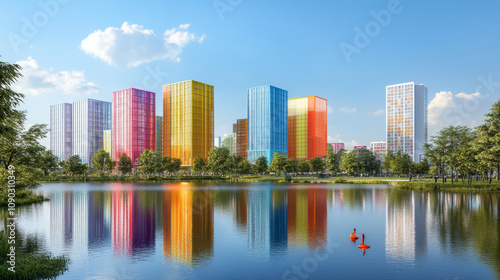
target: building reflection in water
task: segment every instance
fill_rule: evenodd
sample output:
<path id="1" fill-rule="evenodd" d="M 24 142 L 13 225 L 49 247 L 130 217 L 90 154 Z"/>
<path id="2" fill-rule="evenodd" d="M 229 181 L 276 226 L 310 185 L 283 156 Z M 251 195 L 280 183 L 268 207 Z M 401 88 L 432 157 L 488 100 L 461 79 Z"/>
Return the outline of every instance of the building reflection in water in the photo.
<path id="1" fill-rule="evenodd" d="M 307 246 L 311 250 L 326 244 L 327 240 L 327 215 L 328 193 L 326 189 L 292 189 L 288 191 L 288 238 L 291 245 L 299 247 L 303 247 Z"/>
<path id="2" fill-rule="evenodd" d="M 404 263 L 413 265 L 416 257 L 425 257 L 427 250 L 428 215 L 429 207 L 427 203 L 428 199 L 425 199 L 426 193 L 401 191 L 397 190 L 392 190 L 387 198 L 386 207 L 386 257 L 388 262 L 399 263 Z"/>
<path id="3" fill-rule="evenodd" d="M 246 233 L 247 231 L 247 215 L 248 217 L 247 210 L 248 207 L 247 202 L 247 190 L 243 190 L 239 191 L 236 191 L 232 197 L 232 201 L 233 219 L 236 225 L 237 229 L 240 233 Z"/>
<path id="4" fill-rule="evenodd" d="M 137 192 L 130 190 L 122 190 L 119 184 L 114 184 L 112 194 L 112 239 L 113 251 L 115 255 L 147 255 L 154 251 L 155 237 L 155 207 L 152 193 L 144 192 Z"/>
<path id="5" fill-rule="evenodd" d="M 178 185 L 173 190 L 164 190 L 163 213 L 163 250 L 165 258 L 170 258 L 174 262 L 189 266 L 201 264 L 209 260 L 213 257 L 214 245 L 214 222 L 213 193 L 209 191 L 198 190 L 194 192 L 188 185 L 180 183 L 181 184 L 168 184 L 172 186 Z"/>

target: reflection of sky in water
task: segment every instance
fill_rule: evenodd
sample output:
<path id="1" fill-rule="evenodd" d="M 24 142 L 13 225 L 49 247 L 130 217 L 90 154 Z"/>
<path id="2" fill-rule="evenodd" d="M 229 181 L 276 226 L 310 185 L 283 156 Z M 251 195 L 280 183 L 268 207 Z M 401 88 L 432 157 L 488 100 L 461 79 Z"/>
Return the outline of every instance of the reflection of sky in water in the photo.
<path id="1" fill-rule="evenodd" d="M 500 256 L 498 214 L 500 203 L 498 193 L 473 194 L 416 192 L 395 190 L 382 186 L 356 186 L 294 185 L 290 186 L 265 184 L 228 186 L 213 184 L 201 187 L 194 183 L 177 183 L 154 186 L 112 183 L 102 185 L 80 184 L 47 184 L 40 191 L 52 199 L 46 203 L 19 208 L 19 237 L 36 241 L 40 250 L 48 250 L 55 254 L 67 254 L 73 259 L 69 270 L 61 279 L 141 279 L 156 278 L 169 279 L 226 278 L 261 279 L 265 277 L 278 279 L 294 265 L 299 266 L 318 249 L 333 248 L 333 252 L 310 273 L 310 279 L 321 279 L 331 276 L 339 278 L 354 277 L 361 279 L 393 279 L 408 278 L 447 279 L 460 278 L 489 279 L 499 274 Z M 352 243 L 348 237 L 355 226 L 359 235 L 366 233 L 366 243 L 371 246 L 364 256 L 357 246 L 362 240 Z M 477 226 L 484 230 L 473 230 Z"/>

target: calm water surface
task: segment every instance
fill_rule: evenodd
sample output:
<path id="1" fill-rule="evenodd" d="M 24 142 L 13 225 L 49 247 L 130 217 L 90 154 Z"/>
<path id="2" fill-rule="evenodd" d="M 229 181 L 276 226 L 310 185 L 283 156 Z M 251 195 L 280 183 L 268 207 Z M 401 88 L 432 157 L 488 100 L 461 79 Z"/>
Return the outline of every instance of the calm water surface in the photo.
<path id="1" fill-rule="evenodd" d="M 500 279 L 500 229 L 499 225 L 500 193 L 451 193 L 396 190 L 382 185 L 274 185 L 270 183 L 235 184 L 218 184 L 174 183 L 151 185 L 111 183 L 107 184 L 45 184 L 37 191 L 49 197 L 50 202 L 18 208 L 18 233 L 23 246 L 35 251 L 47 250 L 56 255 L 68 254 L 72 261 L 68 271 L 59 279 L 368 279 Z M 366 234 L 365 243 L 372 247 L 364 252 L 356 247 L 362 242 L 351 243 L 349 236 L 355 226 L 359 235 Z M 0 227 L 5 227 L 6 214 L 1 211 L 0 216 L 5 222 Z"/>

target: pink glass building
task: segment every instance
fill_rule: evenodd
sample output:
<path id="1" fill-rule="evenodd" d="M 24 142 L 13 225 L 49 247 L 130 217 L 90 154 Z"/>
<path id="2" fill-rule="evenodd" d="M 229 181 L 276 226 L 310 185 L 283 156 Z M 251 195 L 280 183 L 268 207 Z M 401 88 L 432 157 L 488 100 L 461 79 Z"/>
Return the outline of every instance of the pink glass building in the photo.
<path id="1" fill-rule="evenodd" d="M 332 146 L 334 154 L 335 153 L 337 153 L 341 149 L 345 149 L 345 144 L 343 143 L 329 143 L 328 145 Z"/>
<path id="2" fill-rule="evenodd" d="M 112 122 L 113 126 L 112 133 L 112 141 L 113 156 L 115 161 L 119 160 L 120 156 L 124 153 L 131 158 L 133 166 L 138 166 L 138 158 L 145 149 L 155 150 L 155 93 L 133 88 L 113 92 L 113 107 Z"/>

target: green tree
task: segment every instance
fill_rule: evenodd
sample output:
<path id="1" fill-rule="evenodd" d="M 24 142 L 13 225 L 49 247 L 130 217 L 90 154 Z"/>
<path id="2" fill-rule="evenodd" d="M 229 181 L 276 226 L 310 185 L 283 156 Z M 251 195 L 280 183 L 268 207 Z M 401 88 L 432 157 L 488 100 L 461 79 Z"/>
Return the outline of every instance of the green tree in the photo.
<path id="1" fill-rule="evenodd" d="M 69 157 L 67 161 L 62 161 L 61 160 L 60 165 L 62 169 L 62 173 L 66 174 L 77 175 L 81 175 L 85 174 L 88 170 L 88 164 L 86 163 L 82 163 L 81 159 L 79 155 L 74 155 L 70 157 Z"/>
<path id="2" fill-rule="evenodd" d="M 125 175 L 131 173 L 132 171 L 132 162 L 130 158 L 124 153 L 123 152 L 120 156 L 120 158 L 117 164 L 117 170 L 123 174 Z"/>
<path id="3" fill-rule="evenodd" d="M 249 162 L 248 159 L 244 158 L 238 164 L 238 173 L 241 174 L 250 174 L 252 171 L 252 166 Z"/>
<path id="4" fill-rule="evenodd" d="M 4 62 L 0 61 L 0 136 L 7 136 L 12 137 L 17 134 L 15 130 L 17 128 L 12 126 L 12 117 L 19 114 L 19 110 L 14 109 L 23 102 L 24 95 L 22 93 L 18 93 L 12 90 L 11 87 L 22 75 L 21 71 L 22 69 L 19 65 L 15 64 L 11 64 Z"/>
<path id="5" fill-rule="evenodd" d="M 276 151 L 273 155 L 273 159 L 272 157 L 269 167 L 269 171 L 271 172 L 275 172 L 277 174 L 275 175 L 280 175 L 283 170 L 284 172 L 284 168 L 287 163 L 287 158 L 277 152 Z"/>
<path id="6" fill-rule="evenodd" d="M 388 150 L 384 156 L 383 158 L 382 165 L 382 169 L 387 171 L 387 173 L 394 173 L 394 172 L 391 167 L 393 165 L 396 158 L 395 154 L 392 150 Z"/>
<path id="7" fill-rule="evenodd" d="M 106 172 L 111 172 L 114 168 L 116 164 L 116 162 L 112 160 L 110 154 L 100 147 L 97 152 L 93 155 L 91 162 L 92 166 L 92 169 L 97 170 L 100 176 L 101 174 L 101 176 Z"/>
<path id="8" fill-rule="evenodd" d="M 58 160 L 57 156 L 55 156 L 51 150 L 47 150 L 42 153 L 42 154 L 38 161 L 38 166 L 43 172 L 45 176 L 48 176 L 50 172 L 55 171 L 58 167 Z"/>
<path id="9" fill-rule="evenodd" d="M 309 160 L 309 162 L 311 166 L 311 170 L 314 172 L 319 173 L 324 172 L 325 168 L 325 163 L 321 157 L 316 156 L 316 157 Z"/>
<path id="10" fill-rule="evenodd" d="M 340 164 L 340 169 L 344 171 L 350 175 L 354 175 L 355 172 L 358 172 L 359 168 L 358 162 L 356 158 L 357 155 L 355 151 L 351 151 L 351 152 L 344 154 L 341 159 Z"/>
<path id="11" fill-rule="evenodd" d="M 151 174 L 151 175 L 160 173 L 164 171 L 164 169 L 161 155 L 153 150 L 145 149 L 141 154 L 138 161 L 140 166 L 139 169 L 141 174 L 147 175 Z"/>
<path id="12" fill-rule="evenodd" d="M 308 160 L 307 159 L 303 159 L 298 162 L 298 167 L 297 165 L 298 171 L 298 172 L 305 173 L 309 173 L 311 171 L 311 167 Z"/>
<path id="13" fill-rule="evenodd" d="M 263 156 L 257 158 L 255 166 L 255 171 L 259 174 L 261 174 L 265 172 L 268 168 L 267 157 Z"/>
<path id="14" fill-rule="evenodd" d="M 356 159 L 358 163 L 359 171 L 359 172 L 366 173 L 373 173 L 377 172 L 380 166 L 379 163 L 376 158 L 372 151 L 363 148 L 361 149 L 356 149 L 352 152 L 356 152 Z"/>
<path id="15" fill-rule="evenodd" d="M 199 156 L 195 158 L 193 166 L 193 171 L 199 174 L 203 172 L 205 170 L 206 164 L 205 160 L 200 156 Z"/>
<path id="16" fill-rule="evenodd" d="M 215 147 L 210 150 L 208 160 L 208 169 L 212 172 L 216 174 L 223 174 L 223 175 L 227 174 L 231 171 L 232 163 L 232 159 L 230 156 L 228 147 L 224 146 L 222 147 Z"/>
<path id="17" fill-rule="evenodd" d="M 294 173 L 298 172 L 298 165 L 296 160 L 292 158 L 289 158 L 286 163 L 285 168 L 284 166 L 284 171 L 288 173 Z"/>
<path id="18" fill-rule="evenodd" d="M 231 155 L 231 160 L 229 168 L 230 169 L 230 173 L 243 174 L 240 169 L 239 166 L 241 162 L 242 162 L 244 158 L 240 155 L 233 155 L 232 157 Z"/>
<path id="19" fill-rule="evenodd" d="M 490 108 L 490 112 L 485 115 L 486 117 L 484 124 L 476 128 L 477 134 L 477 148 L 478 152 L 477 157 L 479 163 L 485 166 L 489 169 L 489 184 L 492 180 L 492 170 L 497 169 L 497 180 L 500 180 L 500 99 Z"/>
<path id="20" fill-rule="evenodd" d="M 343 151 L 339 151 L 338 153 L 334 153 L 333 151 L 329 151 L 327 152 L 326 163 L 326 168 L 330 173 L 335 175 L 336 174 L 341 171 L 340 168 L 340 161 L 343 154 Z"/>

